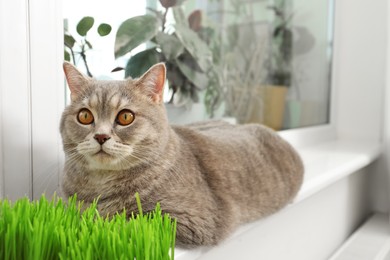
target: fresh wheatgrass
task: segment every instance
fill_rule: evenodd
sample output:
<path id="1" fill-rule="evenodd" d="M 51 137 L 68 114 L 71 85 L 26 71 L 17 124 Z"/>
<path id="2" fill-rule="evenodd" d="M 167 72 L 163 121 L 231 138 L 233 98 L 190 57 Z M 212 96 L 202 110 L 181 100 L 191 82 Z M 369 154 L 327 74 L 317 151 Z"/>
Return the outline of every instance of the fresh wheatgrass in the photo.
<path id="1" fill-rule="evenodd" d="M 97 210 L 97 202 L 92 203 L 86 210 L 81 211 L 82 204 L 78 202 L 76 197 L 71 197 L 66 204 L 61 198 L 53 197 L 49 202 L 44 195 L 37 201 L 30 202 L 28 198 L 19 199 L 13 203 L 8 200 L 0 200 L 0 258 L 5 260 L 12 259 L 18 260 L 22 259 L 33 260 L 56 259 L 78 259 L 82 260 L 97 259 L 148 259 L 152 260 L 167 259 L 174 259 L 174 253 L 176 229 L 176 221 L 166 214 L 162 214 L 159 203 L 153 212 L 143 215 L 139 195 L 135 194 L 140 214 L 127 219 L 125 211 L 110 218 L 100 216 Z"/>

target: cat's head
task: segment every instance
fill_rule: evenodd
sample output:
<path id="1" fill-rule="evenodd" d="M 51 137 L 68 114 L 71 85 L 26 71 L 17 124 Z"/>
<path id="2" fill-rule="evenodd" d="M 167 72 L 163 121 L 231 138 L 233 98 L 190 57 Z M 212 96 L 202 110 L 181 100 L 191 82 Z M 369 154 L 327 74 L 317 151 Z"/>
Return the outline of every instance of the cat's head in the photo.
<path id="1" fill-rule="evenodd" d="M 80 164 L 91 169 L 114 170 L 128 169 L 141 163 L 147 163 L 155 158 L 167 143 L 168 125 L 162 96 L 166 73 L 165 64 L 156 64 L 138 79 L 129 79 L 117 81 L 113 80 L 102 81 L 87 77 L 75 68 L 72 64 L 65 62 L 63 67 L 71 94 L 71 103 L 63 113 L 60 127 L 66 158 L 68 164 Z"/>

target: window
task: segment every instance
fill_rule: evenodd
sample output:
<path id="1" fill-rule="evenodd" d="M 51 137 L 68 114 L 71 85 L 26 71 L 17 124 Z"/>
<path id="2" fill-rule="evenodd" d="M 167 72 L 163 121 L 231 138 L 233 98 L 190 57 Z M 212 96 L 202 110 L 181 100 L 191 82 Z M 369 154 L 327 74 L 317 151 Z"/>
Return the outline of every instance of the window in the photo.
<path id="1" fill-rule="evenodd" d="M 330 109 L 331 62 L 333 35 L 333 0 L 310 2 L 299 0 L 292 1 L 280 0 L 269 1 L 261 0 L 244 1 L 238 0 L 186 1 L 180 6 L 175 6 L 176 1 L 163 1 L 164 7 L 157 1 L 141 1 L 134 6 L 125 1 L 116 0 L 109 6 L 90 1 L 84 1 L 85 8 L 73 1 L 64 2 L 65 30 L 80 43 L 88 39 L 88 44 L 94 48 L 86 52 L 87 62 L 97 77 L 123 78 L 124 72 L 108 73 L 116 67 L 126 68 L 126 63 L 137 59 L 137 54 L 148 55 L 149 60 L 166 62 L 168 70 L 168 88 L 165 101 L 187 108 L 184 119 L 177 118 L 178 114 L 168 106 L 171 120 L 176 123 L 180 123 L 209 118 L 229 118 L 240 123 L 262 123 L 279 130 L 325 124 L 329 123 Z M 150 16 L 157 17 L 158 27 L 151 28 L 134 25 L 135 31 L 156 30 L 151 37 L 142 34 L 137 36 L 142 44 L 137 48 L 129 47 L 127 52 L 116 53 L 119 59 L 114 59 L 114 47 L 117 30 L 125 20 L 146 13 Z M 86 37 L 80 37 L 76 31 L 77 24 L 85 15 L 94 17 L 96 26 L 89 31 Z M 99 37 L 95 29 L 100 22 L 106 22 L 112 25 L 112 32 L 106 37 Z M 86 69 L 79 55 L 74 62 L 82 69 Z M 126 76 L 140 76 L 141 70 L 128 73 Z M 181 49 L 178 53 L 173 53 L 170 47 Z M 144 70 L 150 66 L 151 62 L 145 62 Z M 190 110 L 198 114 L 198 117 L 191 115 Z M 105 12 L 108 7 L 113 12 Z M 92 5 L 96 8 L 86 8 Z"/>

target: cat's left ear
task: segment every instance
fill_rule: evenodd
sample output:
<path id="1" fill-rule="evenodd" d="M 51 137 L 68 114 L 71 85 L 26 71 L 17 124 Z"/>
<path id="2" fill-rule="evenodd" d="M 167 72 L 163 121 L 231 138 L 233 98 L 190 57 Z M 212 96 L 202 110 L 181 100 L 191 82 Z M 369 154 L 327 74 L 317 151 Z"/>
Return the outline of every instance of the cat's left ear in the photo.
<path id="1" fill-rule="evenodd" d="M 137 85 L 142 85 L 146 92 L 154 102 L 158 103 L 162 103 L 163 101 L 163 92 L 166 76 L 166 68 L 164 64 L 165 63 L 158 63 L 152 67 L 137 80 Z"/>

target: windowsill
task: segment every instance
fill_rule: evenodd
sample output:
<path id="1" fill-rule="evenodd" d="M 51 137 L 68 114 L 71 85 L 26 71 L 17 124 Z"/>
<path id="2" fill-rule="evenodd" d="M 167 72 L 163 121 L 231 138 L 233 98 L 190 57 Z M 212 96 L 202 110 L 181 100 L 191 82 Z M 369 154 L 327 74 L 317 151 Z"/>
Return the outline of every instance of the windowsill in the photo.
<path id="1" fill-rule="evenodd" d="M 300 191 L 294 201 L 290 206 L 294 205 L 324 189 L 330 185 L 352 174 L 368 165 L 376 159 L 380 154 L 382 150 L 382 145 L 378 142 L 370 142 L 346 140 L 335 140 L 302 148 L 298 150 L 304 162 L 305 168 L 305 179 Z M 210 248 L 201 248 L 192 250 L 175 249 L 175 259 L 182 260 L 191 260 L 198 259 L 203 253 L 208 251 Z M 241 227 L 227 239 L 233 239 L 240 234 L 254 227 L 259 222 L 254 222 Z"/>
<path id="2" fill-rule="evenodd" d="M 305 179 L 300 191 L 294 201 L 296 203 L 315 194 L 328 186 L 345 177 L 368 165 L 376 159 L 380 154 L 382 150 L 382 145 L 378 142 L 343 140 L 335 140 L 329 142 L 318 144 L 314 146 L 299 149 L 299 153 L 303 159 L 305 166 Z"/>

